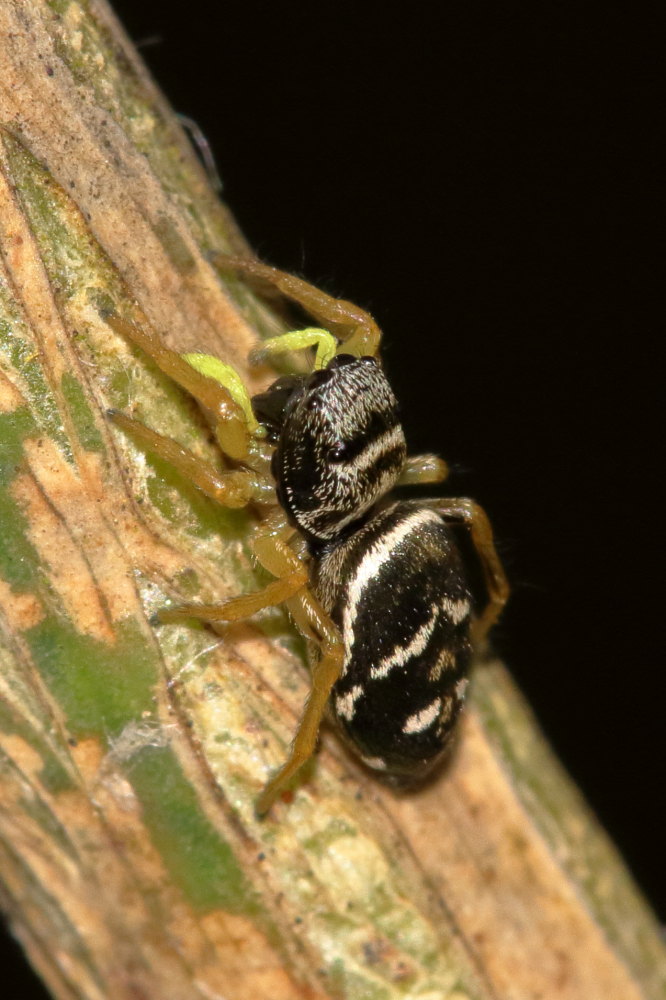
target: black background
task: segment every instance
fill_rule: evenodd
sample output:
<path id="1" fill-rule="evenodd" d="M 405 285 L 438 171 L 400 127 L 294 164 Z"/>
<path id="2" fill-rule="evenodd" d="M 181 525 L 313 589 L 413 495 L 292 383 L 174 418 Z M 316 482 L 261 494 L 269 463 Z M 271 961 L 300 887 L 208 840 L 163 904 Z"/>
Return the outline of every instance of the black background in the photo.
<path id="1" fill-rule="evenodd" d="M 371 309 L 385 331 L 384 361 L 401 402 L 411 451 L 438 450 L 455 466 L 447 489 L 479 500 L 491 515 L 514 592 L 495 639 L 554 747 L 621 850 L 652 905 L 666 910 L 663 809 L 663 601 L 661 597 L 661 510 L 656 495 L 661 429 L 657 420 L 658 354 L 663 323 L 653 292 L 657 269 L 654 226 L 661 107 L 655 87 L 658 41 L 665 31 L 656 8 L 638 15 L 564 4 L 407 6 L 393 14 L 386 4 L 244 3 L 125 1 L 114 5 L 175 109 L 196 118 L 214 149 L 230 206 L 261 257 Z M 33 996 L 27 979 L 18 996 Z"/>

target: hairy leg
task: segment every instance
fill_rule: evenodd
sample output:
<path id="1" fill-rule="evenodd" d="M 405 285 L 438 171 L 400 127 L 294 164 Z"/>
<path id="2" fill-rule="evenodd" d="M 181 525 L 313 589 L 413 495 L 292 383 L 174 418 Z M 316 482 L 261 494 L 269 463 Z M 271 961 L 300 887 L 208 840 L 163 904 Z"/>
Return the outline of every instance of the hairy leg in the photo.
<path id="1" fill-rule="evenodd" d="M 462 521 L 469 528 L 472 541 L 481 563 L 489 601 L 473 627 L 472 636 L 475 643 L 480 645 L 484 641 L 490 628 L 495 624 L 508 598 L 509 592 L 509 584 L 495 547 L 491 525 L 485 511 L 475 501 L 465 498 L 448 498 L 423 502 L 444 517 Z"/>
<path id="2" fill-rule="evenodd" d="M 378 354 L 381 338 L 381 331 L 369 313 L 349 301 L 335 298 L 297 277 L 265 264 L 252 257 L 245 258 L 216 253 L 210 255 L 211 262 L 221 270 L 229 270 L 269 284 L 278 290 L 286 297 L 296 302 L 345 342 L 346 352 L 360 356 Z"/>

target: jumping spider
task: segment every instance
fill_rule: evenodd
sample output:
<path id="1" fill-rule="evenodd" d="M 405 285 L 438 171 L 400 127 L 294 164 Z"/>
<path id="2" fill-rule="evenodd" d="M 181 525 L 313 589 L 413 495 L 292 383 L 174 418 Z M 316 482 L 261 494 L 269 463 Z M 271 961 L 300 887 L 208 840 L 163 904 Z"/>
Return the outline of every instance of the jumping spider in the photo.
<path id="1" fill-rule="evenodd" d="M 179 355 L 163 346 L 157 334 L 110 315 L 109 325 L 139 347 L 213 415 L 218 444 L 236 468 L 221 473 L 173 441 L 118 412 L 112 414 L 115 423 L 173 465 L 208 496 L 228 508 L 257 504 L 262 516 L 251 541 L 258 562 L 276 578 L 262 590 L 215 605 L 193 605 L 160 611 L 159 622 L 229 622 L 247 618 L 264 608 L 284 604 L 313 649 L 311 690 L 287 760 L 258 797 L 257 812 L 265 814 L 287 783 L 312 754 L 326 706 L 345 739 L 369 767 L 400 783 L 419 779 L 430 770 L 446 749 L 463 702 L 471 653 L 497 619 L 508 595 L 507 582 L 494 546 L 490 524 L 483 510 L 470 499 L 394 500 L 389 493 L 395 485 L 442 482 L 447 466 L 432 454 L 408 458 L 395 398 L 378 360 L 381 332 L 369 314 L 351 303 L 330 297 L 302 280 L 256 261 L 219 255 L 218 266 L 269 283 L 327 326 L 291 332 L 264 342 L 258 354 L 265 358 L 280 352 L 316 348 L 314 368 L 310 374 L 285 376 L 252 399 L 234 369 L 207 355 Z M 467 525 L 483 571 L 487 597 L 485 609 L 476 617 L 451 521 Z"/>

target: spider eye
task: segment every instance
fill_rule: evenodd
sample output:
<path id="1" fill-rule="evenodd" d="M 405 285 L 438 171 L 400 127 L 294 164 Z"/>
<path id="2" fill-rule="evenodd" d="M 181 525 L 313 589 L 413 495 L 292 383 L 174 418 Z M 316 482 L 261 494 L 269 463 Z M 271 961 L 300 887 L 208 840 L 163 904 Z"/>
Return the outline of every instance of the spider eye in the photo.
<path id="1" fill-rule="evenodd" d="M 337 441 L 328 451 L 327 456 L 329 461 L 333 463 L 337 463 L 344 460 L 348 452 L 348 443 L 341 441 Z"/>
<path id="2" fill-rule="evenodd" d="M 359 361 L 355 356 L 347 354 L 338 354 L 329 363 L 326 370 L 334 370 L 341 367 Z"/>

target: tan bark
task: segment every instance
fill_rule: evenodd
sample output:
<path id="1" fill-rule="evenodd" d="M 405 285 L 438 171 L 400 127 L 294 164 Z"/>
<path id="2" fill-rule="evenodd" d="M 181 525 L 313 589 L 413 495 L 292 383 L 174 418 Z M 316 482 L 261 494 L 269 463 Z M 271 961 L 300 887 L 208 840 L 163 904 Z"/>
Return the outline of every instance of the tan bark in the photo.
<path id="1" fill-rule="evenodd" d="M 290 804 L 280 803 L 263 823 L 255 819 L 252 803 L 268 774 L 282 759 L 308 686 L 300 644 L 279 612 L 218 637 L 204 629 L 152 628 L 146 618 L 170 596 L 212 599 L 254 586 L 246 545 L 252 515 L 221 511 L 107 425 L 106 408 L 122 408 L 208 457 L 213 454 L 202 418 L 181 394 L 104 325 L 103 308 L 139 308 L 174 347 L 212 350 L 242 370 L 255 337 L 280 328 L 277 319 L 238 282 L 223 282 L 206 261 L 206 250 L 243 247 L 232 219 L 211 193 L 187 142 L 103 1 L 0 0 L 0 757 L 0 899 L 15 931 L 55 998 L 275 1000 L 300 997 L 548 1000 L 645 1000 L 666 995 L 664 957 L 658 929 L 615 851 L 552 755 L 502 665 L 479 664 L 456 755 L 446 775 L 415 796 L 396 798 L 359 771 L 331 734 Z"/>

